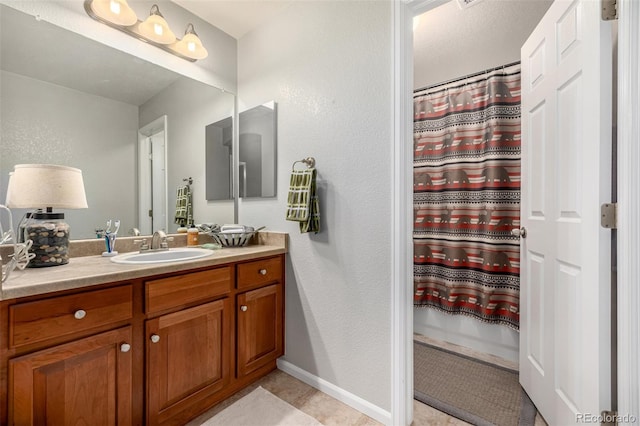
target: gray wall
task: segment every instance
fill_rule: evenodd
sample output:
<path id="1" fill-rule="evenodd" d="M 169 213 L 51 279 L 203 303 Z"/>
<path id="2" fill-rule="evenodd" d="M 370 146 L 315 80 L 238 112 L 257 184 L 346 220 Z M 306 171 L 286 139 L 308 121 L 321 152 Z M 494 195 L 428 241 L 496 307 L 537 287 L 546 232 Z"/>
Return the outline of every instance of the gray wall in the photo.
<path id="1" fill-rule="evenodd" d="M 414 31 L 414 88 L 420 88 L 504 64 L 520 60 L 520 48 L 551 4 L 551 0 L 522 0 L 516 1 L 494 0 L 484 0 L 466 9 L 460 9 L 455 1 L 451 1 L 419 16 L 418 26 Z M 432 338 L 449 342 L 505 358 L 514 362 L 518 362 L 519 344 L 519 333 L 504 326 L 489 325 L 462 315 L 455 316 L 443 314 L 431 308 L 414 309 L 414 331 Z"/>
<path id="2" fill-rule="evenodd" d="M 384 410 L 390 410 L 391 394 L 390 300 L 391 264 L 390 238 L 392 125 L 391 120 L 391 6 L 390 2 L 352 1 L 307 1 L 292 3 L 278 16 L 238 41 L 238 77 L 240 110 L 272 100 L 278 103 L 278 187 L 276 200 L 240 200 L 240 222 L 250 225 L 266 225 L 268 229 L 289 232 L 289 252 L 286 270 L 286 361 Z M 297 223 L 285 221 L 289 174 L 293 161 L 312 155 L 317 162 L 322 232 L 316 235 L 300 234 Z"/>
<path id="3" fill-rule="evenodd" d="M 233 223 L 234 211 L 233 201 L 206 201 L 205 156 L 206 126 L 233 114 L 234 99 L 232 95 L 190 79 L 182 78 L 154 97 L 140 107 L 140 123 L 141 127 L 166 114 L 168 133 L 167 141 L 168 185 L 168 212 L 169 232 L 175 232 L 177 228 L 174 219 L 176 200 L 176 187 L 186 184 L 182 180 L 192 176 L 193 215 L 195 223 Z"/>
<path id="4" fill-rule="evenodd" d="M 453 0 L 419 16 L 418 26 L 414 32 L 414 85 L 416 89 L 519 60 L 521 47 L 552 2 L 552 0 L 519 0 L 515 1 L 499 0 L 476 0 L 473 6 L 463 9 L 459 8 L 457 2 Z"/>
<path id="5" fill-rule="evenodd" d="M 121 235 L 137 223 L 136 206 L 135 144 L 138 126 L 138 107 L 81 92 L 11 73 L 2 71 L 0 76 L 1 86 L 1 141 L 0 170 L 10 172 L 15 164 L 28 163 L 46 163 L 72 166 L 82 169 L 89 209 L 65 210 L 65 220 L 71 227 L 71 238 L 95 238 L 95 227 L 104 227 L 108 219 L 121 219 Z M 4 203 L 6 195 L 6 185 L 0 185 L 0 202 Z M 16 208 L 13 213 L 15 224 L 25 212 Z"/>

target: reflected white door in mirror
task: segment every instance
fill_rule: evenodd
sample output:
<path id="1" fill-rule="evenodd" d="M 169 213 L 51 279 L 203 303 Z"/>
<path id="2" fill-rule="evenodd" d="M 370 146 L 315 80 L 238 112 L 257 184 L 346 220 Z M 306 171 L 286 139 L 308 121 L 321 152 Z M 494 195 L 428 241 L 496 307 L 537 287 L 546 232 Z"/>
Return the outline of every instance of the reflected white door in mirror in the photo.
<path id="1" fill-rule="evenodd" d="M 167 116 L 164 115 L 138 130 L 139 153 L 138 170 L 138 202 L 139 230 L 144 235 L 151 234 L 156 230 L 168 230 L 167 213 L 167 154 Z"/>

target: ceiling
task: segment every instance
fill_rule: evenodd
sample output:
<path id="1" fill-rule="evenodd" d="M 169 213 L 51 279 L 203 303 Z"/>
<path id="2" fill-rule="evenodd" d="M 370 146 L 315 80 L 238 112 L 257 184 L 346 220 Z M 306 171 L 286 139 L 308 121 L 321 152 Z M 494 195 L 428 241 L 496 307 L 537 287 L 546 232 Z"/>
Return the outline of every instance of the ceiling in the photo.
<path id="1" fill-rule="evenodd" d="M 235 38 L 238 39 L 271 18 L 293 0 L 171 0 L 175 3 L 204 20 Z"/>

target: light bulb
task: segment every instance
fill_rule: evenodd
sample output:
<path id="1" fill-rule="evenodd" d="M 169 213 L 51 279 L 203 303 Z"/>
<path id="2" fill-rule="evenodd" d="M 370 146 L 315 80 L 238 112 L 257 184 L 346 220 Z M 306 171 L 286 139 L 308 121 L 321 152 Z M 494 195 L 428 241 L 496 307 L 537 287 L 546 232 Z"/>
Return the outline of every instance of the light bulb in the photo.
<path id="1" fill-rule="evenodd" d="M 119 2 L 112 0 L 110 2 L 110 8 L 111 12 L 117 15 L 120 15 L 121 11 L 121 7 Z"/>
<path id="2" fill-rule="evenodd" d="M 168 23 L 161 14 L 157 5 L 153 5 L 151 9 L 150 16 L 138 26 L 138 30 L 143 37 L 156 43 L 163 44 L 170 44 L 176 42 L 176 37 L 169 27 Z"/>
<path id="3" fill-rule="evenodd" d="M 205 58 L 209 55 L 195 31 L 192 24 L 188 24 L 183 39 L 171 46 L 174 51 L 185 57 L 196 60 Z"/>
<path id="4" fill-rule="evenodd" d="M 135 24 L 138 20 L 135 12 L 131 9 L 126 0 L 92 0 L 89 7 L 92 13 L 96 15 L 100 18 L 111 23 L 121 26 L 130 26 Z"/>

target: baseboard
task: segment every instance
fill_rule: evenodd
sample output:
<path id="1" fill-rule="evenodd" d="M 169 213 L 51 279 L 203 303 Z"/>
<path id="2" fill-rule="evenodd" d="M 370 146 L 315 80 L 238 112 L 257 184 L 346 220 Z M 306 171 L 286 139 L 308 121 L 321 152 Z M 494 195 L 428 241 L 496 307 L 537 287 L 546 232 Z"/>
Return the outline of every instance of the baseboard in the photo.
<path id="1" fill-rule="evenodd" d="M 333 384 L 302 369 L 282 359 L 278 359 L 277 364 L 278 368 L 284 372 L 323 392 L 332 397 L 346 404 L 381 423 L 386 424 L 390 424 L 391 418 L 390 412 L 383 409 Z"/>

